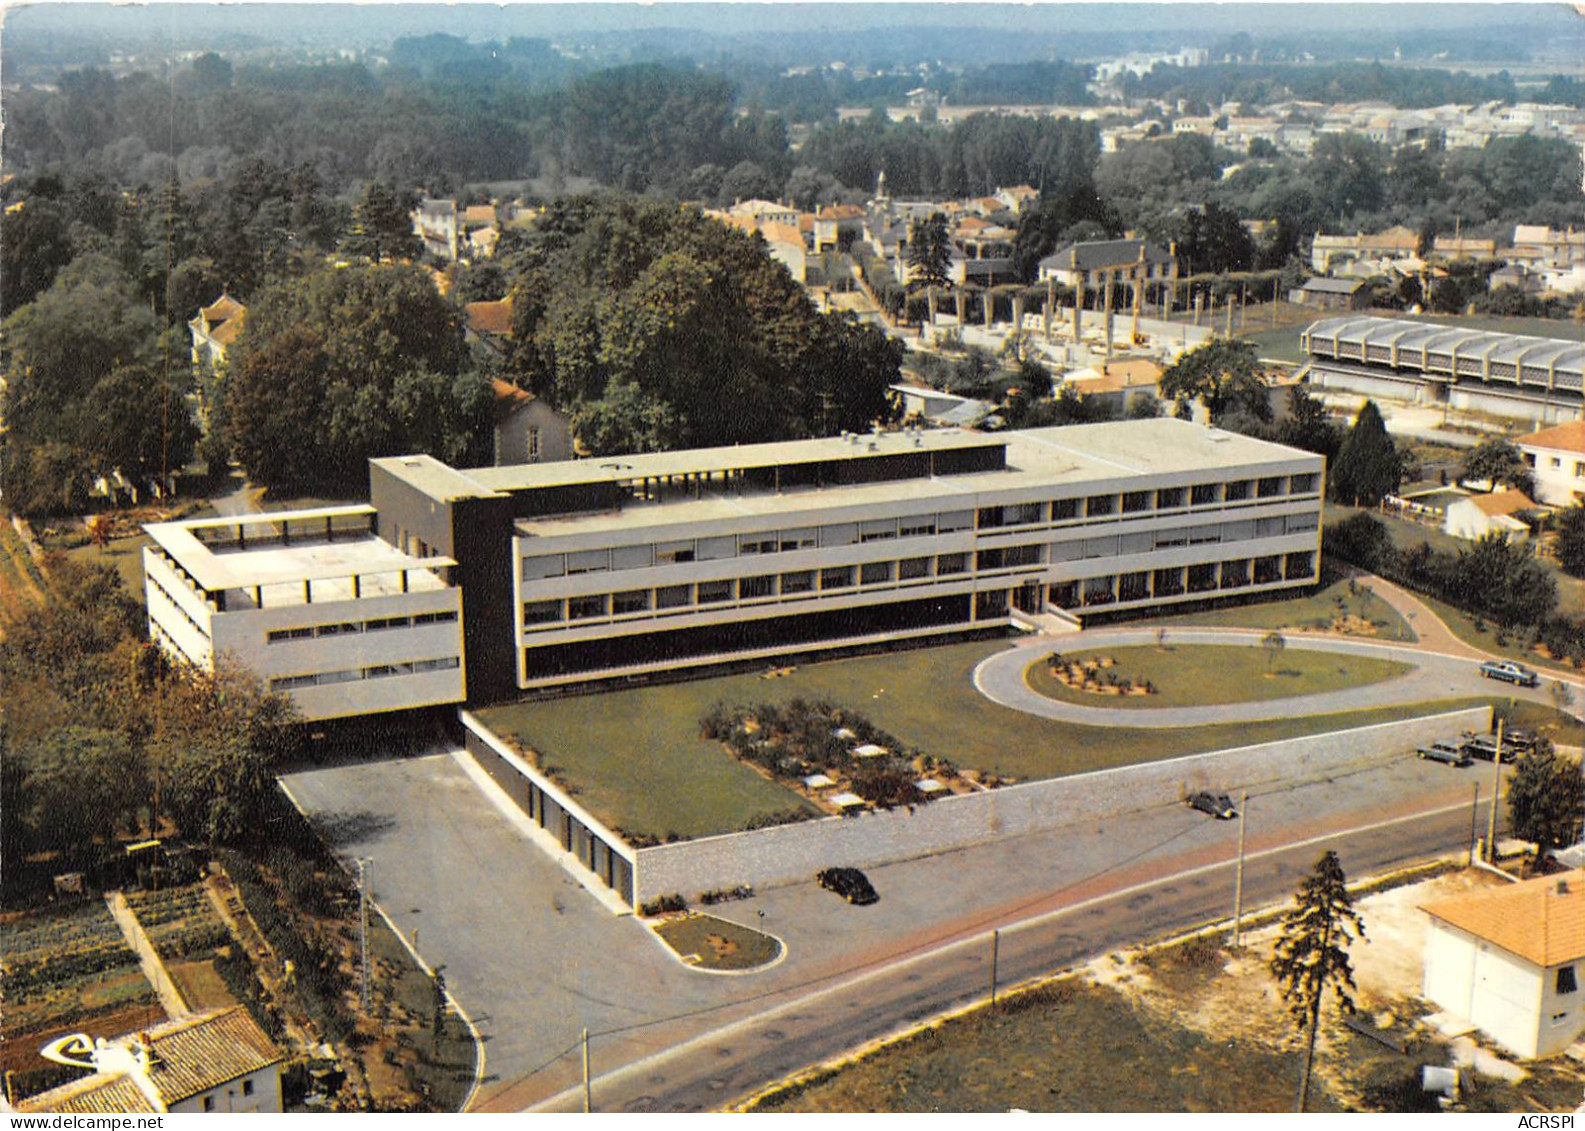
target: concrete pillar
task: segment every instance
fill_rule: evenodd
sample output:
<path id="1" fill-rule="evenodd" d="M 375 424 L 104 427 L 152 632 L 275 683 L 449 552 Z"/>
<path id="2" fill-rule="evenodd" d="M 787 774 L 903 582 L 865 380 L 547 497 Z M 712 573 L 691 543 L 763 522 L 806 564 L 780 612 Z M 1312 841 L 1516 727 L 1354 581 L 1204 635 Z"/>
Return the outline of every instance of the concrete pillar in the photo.
<path id="1" fill-rule="evenodd" d="M 1082 321 L 1081 309 L 1082 309 L 1087 280 L 1085 273 L 1079 272 L 1076 277 L 1077 281 L 1073 311 L 1073 338 L 1076 346 L 1079 342 L 1081 337 Z"/>
<path id="2" fill-rule="evenodd" d="M 994 315 L 994 294 L 989 288 L 981 292 L 983 321 L 984 327 L 988 330 L 992 328 Z"/>
<path id="3" fill-rule="evenodd" d="M 1104 351 L 1106 357 L 1111 357 L 1113 349 L 1113 293 L 1115 277 L 1112 273 L 1103 272 L 1101 277 L 1104 294 L 1104 328 L 1105 342 Z"/>
<path id="4" fill-rule="evenodd" d="M 1025 301 L 1023 292 L 1019 291 L 1012 296 L 1012 311 L 1014 332 L 1021 332 L 1025 311 Z"/>
<path id="5" fill-rule="evenodd" d="M 1048 276 L 1047 283 L 1047 290 L 1044 307 L 1044 324 L 1045 336 L 1047 344 L 1051 344 L 1053 340 L 1054 318 L 1055 308 L 1054 279 Z"/>

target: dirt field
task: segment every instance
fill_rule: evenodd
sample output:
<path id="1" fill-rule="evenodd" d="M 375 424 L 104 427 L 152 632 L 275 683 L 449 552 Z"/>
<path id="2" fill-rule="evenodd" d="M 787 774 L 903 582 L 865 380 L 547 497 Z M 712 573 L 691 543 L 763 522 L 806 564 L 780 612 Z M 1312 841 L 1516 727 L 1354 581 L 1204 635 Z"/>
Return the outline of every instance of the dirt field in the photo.
<path id="1" fill-rule="evenodd" d="M 755 1111 L 1137 1111 L 1293 1111 L 1303 1048 L 1266 967 L 1278 932 L 1274 923 L 1244 934 L 1242 948 L 1228 950 L 1225 931 L 1160 947 L 1108 955 L 1066 978 L 1014 999 L 942 1023 L 758 1102 Z M 1376 1037 L 1348 1028 L 1329 1010 L 1318 1043 L 1310 1111 L 1435 1111 L 1417 1085 L 1421 1065 L 1447 1065 L 1479 1055 L 1464 1106 L 1473 1111 L 1571 1111 L 1579 1102 L 1585 1069 L 1567 1056 L 1525 1070 L 1463 1040 L 1453 1043 L 1420 1021 L 1435 1008 L 1418 999 L 1426 919 L 1418 906 L 1449 894 L 1501 881 L 1483 873 L 1461 872 L 1355 899 L 1365 923 L 1365 937 L 1352 947 L 1360 1019 Z"/>

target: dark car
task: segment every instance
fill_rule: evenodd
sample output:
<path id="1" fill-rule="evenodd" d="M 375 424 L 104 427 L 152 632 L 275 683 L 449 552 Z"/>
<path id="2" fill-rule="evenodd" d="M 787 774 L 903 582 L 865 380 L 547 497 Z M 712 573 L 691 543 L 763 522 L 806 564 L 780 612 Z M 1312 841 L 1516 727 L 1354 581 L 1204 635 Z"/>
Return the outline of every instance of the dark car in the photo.
<path id="1" fill-rule="evenodd" d="M 1491 762 L 1497 755 L 1497 743 L 1495 735 L 1466 733 L 1461 744 L 1462 751 L 1470 757 Z M 1500 761 L 1505 763 L 1515 761 L 1524 752 L 1505 737 L 1502 744 Z"/>
<path id="2" fill-rule="evenodd" d="M 1219 819 L 1233 819 L 1239 815 L 1228 794 L 1208 791 L 1197 791 L 1189 795 L 1188 803 L 1192 808 L 1209 814 Z"/>
<path id="3" fill-rule="evenodd" d="M 1471 764 L 1472 758 L 1461 745 L 1445 741 L 1437 741 L 1417 749 L 1417 756 L 1421 759 L 1442 762 L 1452 766 L 1463 767 Z"/>
<path id="4" fill-rule="evenodd" d="M 853 904 L 860 905 L 872 904 L 878 901 L 878 895 L 864 873 L 856 868 L 845 867 L 823 869 L 815 878 L 822 888 L 834 892 Z"/>
<path id="5" fill-rule="evenodd" d="M 1488 661 L 1481 664 L 1479 669 L 1482 676 L 1532 688 L 1537 686 L 1539 682 L 1538 674 L 1524 665 L 1513 661 Z"/>

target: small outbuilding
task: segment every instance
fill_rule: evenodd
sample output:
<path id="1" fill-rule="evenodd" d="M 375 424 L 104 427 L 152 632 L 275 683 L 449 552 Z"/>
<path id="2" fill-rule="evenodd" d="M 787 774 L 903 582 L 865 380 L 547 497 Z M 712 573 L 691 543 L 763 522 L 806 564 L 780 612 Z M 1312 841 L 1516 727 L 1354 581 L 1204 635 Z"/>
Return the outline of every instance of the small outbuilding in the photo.
<path id="1" fill-rule="evenodd" d="M 1585 960 L 1585 882 L 1572 876 L 1545 876 L 1497 888 L 1478 891 L 1423 906 L 1429 920 L 1425 948 L 1424 996 L 1445 1010 L 1470 1022 L 1498 1044 L 1521 1058 L 1541 1058 L 1561 1053 L 1585 1031 L 1585 994 L 1581 994 L 1581 965 Z"/>

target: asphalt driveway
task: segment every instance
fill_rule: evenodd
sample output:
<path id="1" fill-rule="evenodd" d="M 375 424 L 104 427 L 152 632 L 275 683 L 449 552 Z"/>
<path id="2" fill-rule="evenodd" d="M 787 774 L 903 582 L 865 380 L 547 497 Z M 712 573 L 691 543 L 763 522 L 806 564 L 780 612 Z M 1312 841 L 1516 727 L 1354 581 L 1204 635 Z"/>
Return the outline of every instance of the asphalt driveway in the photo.
<path id="1" fill-rule="evenodd" d="M 478 784 L 451 752 L 412 759 L 350 764 L 295 773 L 283 779 L 293 796 L 344 855 L 373 857 L 375 900 L 430 965 L 445 964 L 448 985 L 485 1040 L 485 1077 L 474 1106 L 506 1111 L 526 1105 L 577 1082 L 580 1030 L 591 1029 L 596 1076 L 880 964 L 1153 874 L 1230 859 L 1236 846 L 1236 822 L 1216 822 L 1177 804 L 867 870 L 882 898 L 875 906 L 855 909 L 809 883 L 764 891 L 752 899 L 717 906 L 716 913 L 774 933 L 786 941 L 787 960 L 763 972 L 737 976 L 714 975 L 684 967 L 633 916 L 617 915 L 571 878 Z M 1250 847 L 1411 807 L 1468 799 L 1471 776 L 1408 758 L 1365 773 L 1272 791 L 1251 801 Z M 724 1038 L 720 1056 L 753 1055 Z"/>

